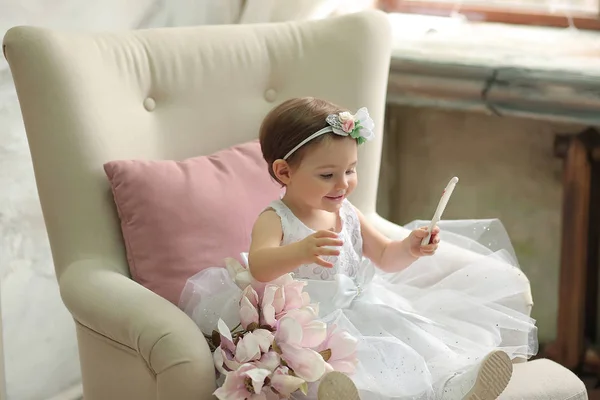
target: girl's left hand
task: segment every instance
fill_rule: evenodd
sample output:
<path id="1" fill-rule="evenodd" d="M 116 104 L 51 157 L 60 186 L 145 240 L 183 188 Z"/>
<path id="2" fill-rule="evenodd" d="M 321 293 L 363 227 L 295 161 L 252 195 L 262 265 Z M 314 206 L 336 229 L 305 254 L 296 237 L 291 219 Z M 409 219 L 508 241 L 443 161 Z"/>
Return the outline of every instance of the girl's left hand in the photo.
<path id="1" fill-rule="evenodd" d="M 422 246 L 421 241 L 427 236 L 428 232 L 428 227 L 423 227 L 416 229 L 412 231 L 407 239 L 409 246 L 408 250 L 410 255 L 414 257 L 430 256 L 434 254 L 438 248 L 438 244 L 440 240 L 439 235 L 440 229 L 436 226 L 433 230 L 429 244 Z"/>

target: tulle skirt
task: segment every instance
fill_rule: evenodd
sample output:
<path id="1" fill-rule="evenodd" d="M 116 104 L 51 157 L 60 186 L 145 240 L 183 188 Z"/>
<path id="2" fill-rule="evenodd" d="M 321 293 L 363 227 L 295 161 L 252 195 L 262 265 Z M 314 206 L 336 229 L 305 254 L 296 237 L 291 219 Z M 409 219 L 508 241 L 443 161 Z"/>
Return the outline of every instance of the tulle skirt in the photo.
<path id="1" fill-rule="evenodd" d="M 382 273 L 365 258 L 355 278 L 337 274 L 332 281 L 308 280 L 304 290 L 310 294 L 312 302 L 318 302 L 322 321 L 346 330 L 358 339 L 358 365 L 351 377 L 359 389 L 363 400 L 404 399 L 439 399 L 445 383 L 452 377 L 476 366 L 485 355 L 496 348 L 504 351 L 513 359 L 520 358 L 527 359 L 538 352 L 536 323 L 530 316 L 531 303 L 529 282 L 519 267 L 507 234 L 499 220 L 440 221 L 442 246 L 434 256 L 421 258 L 403 271 L 396 273 Z M 239 301 L 241 292 L 224 268 L 208 268 L 189 279 L 182 293 L 180 306 L 206 334 L 212 332 L 221 317 L 231 328 L 239 322 Z M 428 221 L 415 221 L 405 227 L 411 229 L 425 225 Z M 314 390 L 310 390 L 308 398 L 314 398 Z"/>

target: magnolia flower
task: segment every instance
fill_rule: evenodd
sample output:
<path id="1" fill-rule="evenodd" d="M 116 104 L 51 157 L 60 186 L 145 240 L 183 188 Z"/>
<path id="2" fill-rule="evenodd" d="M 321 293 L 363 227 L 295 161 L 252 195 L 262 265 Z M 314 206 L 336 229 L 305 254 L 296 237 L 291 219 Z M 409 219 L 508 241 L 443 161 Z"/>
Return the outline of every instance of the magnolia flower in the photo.
<path id="1" fill-rule="evenodd" d="M 260 359 L 262 354 L 268 351 L 273 343 L 274 337 L 272 333 L 264 329 L 257 329 L 252 332 L 248 332 L 238 341 L 235 353 L 235 360 L 240 363 L 244 363 Z"/>
<path id="2" fill-rule="evenodd" d="M 236 347 L 233 341 L 230 330 L 222 319 L 219 319 L 217 326 L 217 332 L 219 336 L 219 345 L 213 353 L 213 359 L 216 369 L 223 374 L 227 373 L 227 370 L 222 366 L 225 366 L 229 371 L 239 369 L 240 363 L 235 360 Z"/>
<path id="3" fill-rule="evenodd" d="M 302 325 L 292 317 L 286 315 L 278 323 L 278 328 L 275 337 L 275 344 L 287 366 L 293 370 L 296 376 L 308 382 L 314 382 L 321 378 L 325 371 L 325 362 L 320 354 L 309 348 L 302 347 L 302 343 L 314 340 L 311 336 L 315 333 L 308 329 L 306 333 L 307 337 L 305 339 Z"/>
<path id="4" fill-rule="evenodd" d="M 260 321 L 262 325 L 267 325 L 271 327 L 275 327 L 276 323 L 276 313 L 275 308 L 273 304 L 278 287 L 274 285 L 267 285 L 264 290 L 261 307 L 262 311 L 261 317 L 261 321 Z"/>
<path id="5" fill-rule="evenodd" d="M 269 371 L 273 372 L 279 367 L 281 363 L 281 359 L 278 353 L 274 351 L 270 351 L 263 354 L 260 360 L 254 362 L 255 365 L 260 368 L 269 370 Z"/>
<path id="6" fill-rule="evenodd" d="M 225 258 L 225 266 L 231 278 L 236 284 L 239 288 L 243 290 L 251 284 L 253 280 L 252 276 L 248 268 L 247 268 L 241 264 L 236 260 L 232 258 Z"/>
<path id="7" fill-rule="evenodd" d="M 220 400 L 243 400 L 247 399 L 256 400 L 266 400 L 267 396 L 263 391 L 265 380 L 271 373 L 271 371 L 259 368 L 251 364 L 243 364 L 238 369 L 227 374 L 223 386 L 217 389 L 213 394 Z"/>
<path id="8" fill-rule="evenodd" d="M 302 290 L 307 282 L 295 281 L 291 274 L 287 274 L 270 283 L 261 283 L 251 278 L 249 271 L 235 260 L 230 259 L 227 264 L 228 272 L 238 279 L 236 282 L 242 290 L 239 306 L 240 323 L 233 333 L 220 318 L 211 339 L 216 348 L 213 354 L 213 359 L 216 369 L 225 376 L 224 384 L 213 393 L 218 399 L 225 400 L 249 399 L 254 400 L 276 400 L 289 397 L 298 390 L 307 395 L 308 382 L 318 381 L 327 371 L 336 370 L 348 373 L 354 372 L 356 364 L 356 339 L 333 326 L 328 330 L 326 324 L 318 319 L 318 304 L 310 304 L 310 296 Z M 247 278 L 248 284 L 239 284 Z"/>
<path id="9" fill-rule="evenodd" d="M 355 372 L 357 361 L 356 351 L 358 341 L 346 331 L 337 329 L 337 325 L 331 325 L 328 330 L 326 339 L 315 350 L 322 354 L 327 362 L 326 370 L 334 370 L 348 374 L 351 374 Z"/>
<path id="10" fill-rule="evenodd" d="M 278 392 L 281 397 L 287 398 L 294 392 L 300 389 L 306 394 L 307 390 L 307 386 L 305 381 L 298 377 L 289 374 L 290 370 L 286 367 L 282 366 L 276 369 L 270 378 L 270 386 Z"/>
<path id="11" fill-rule="evenodd" d="M 240 309 L 239 313 L 241 326 L 245 329 L 254 324 L 256 328 L 259 323 L 259 313 L 257 309 L 259 299 L 257 293 L 251 286 L 247 286 L 242 293 L 242 297 L 240 301 Z"/>
<path id="12" fill-rule="evenodd" d="M 230 371 L 235 370 L 239 368 L 241 364 L 235 361 L 233 353 L 219 346 L 213 353 L 213 361 L 216 369 L 222 374 L 226 374 Z"/>
<path id="13" fill-rule="evenodd" d="M 217 323 L 217 331 L 220 337 L 220 346 L 225 348 L 231 351 L 235 351 L 235 345 L 232 337 L 231 332 L 226 323 L 220 318 Z"/>
<path id="14" fill-rule="evenodd" d="M 271 283 L 267 284 L 264 289 L 261 306 L 262 310 L 262 318 L 261 323 L 274 327 L 279 319 L 286 315 L 288 311 L 308 305 L 310 302 L 310 296 L 302 290 L 306 286 L 306 282 L 297 281 L 292 278 L 291 274 L 286 274 Z"/>
<path id="15" fill-rule="evenodd" d="M 299 308 L 308 305 L 310 302 L 310 298 L 309 294 L 303 291 L 304 287 L 308 284 L 304 281 L 298 281 L 293 279 L 282 286 L 282 290 L 279 292 L 283 293 L 283 306 L 280 312 L 284 312 L 290 310 Z"/>
<path id="16" fill-rule="evenodd" d="M 302 336 L 299 342 L 300 346 L 312 348 L 319 346 L 327 338 L 327 326 L 324 322 L 317 320 L 318 316 L 317 310 L 310 306 L 306 306 L 298 309 L 288 311 L 286 316 L 294 319 L 301 327 L 301 332 Z"/>

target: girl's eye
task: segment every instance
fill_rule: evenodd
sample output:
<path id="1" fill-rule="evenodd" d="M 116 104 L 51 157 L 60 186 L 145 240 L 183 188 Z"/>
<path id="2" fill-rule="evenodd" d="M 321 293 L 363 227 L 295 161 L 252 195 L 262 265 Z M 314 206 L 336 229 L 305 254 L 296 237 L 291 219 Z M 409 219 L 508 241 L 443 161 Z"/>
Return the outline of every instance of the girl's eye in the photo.
<path id="1" fill-rule="evenodd" d="M 346 171 L 346 174 L 349 175 L 354 174 L 355 172 L 355 170 L 353 169 Z"/>
<path id="2" fill-rule="evenodd" d="M 331 179 L 333 176 L 333 174 L 321 174 L 320 176 L 324 179 Z"/>

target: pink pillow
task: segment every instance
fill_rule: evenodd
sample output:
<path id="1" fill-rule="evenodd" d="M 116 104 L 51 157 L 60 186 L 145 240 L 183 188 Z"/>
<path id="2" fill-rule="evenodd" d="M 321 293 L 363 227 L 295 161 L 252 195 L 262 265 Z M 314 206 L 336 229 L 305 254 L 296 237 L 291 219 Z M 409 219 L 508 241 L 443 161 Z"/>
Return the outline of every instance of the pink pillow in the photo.
<path id="1" fill-rule="evenodd" d="M 176 304 L 187 279 L 202 269 L 212 266 L 223 266 L 224 257 L 239 257 L 239 253 L 249 251 L 252 226 L 261 211 L 280 196 L 281 188 L 269 175 L 266 163 L 263 159 L 258 140 L 220 151 L 212 155 L 192 158 L 182 161 L 151 161 L 131 160 L 113 161 L 105 164 L 104 168 L 110 182 L 121 223 L 131 275 L 135 281 Z"/>

